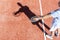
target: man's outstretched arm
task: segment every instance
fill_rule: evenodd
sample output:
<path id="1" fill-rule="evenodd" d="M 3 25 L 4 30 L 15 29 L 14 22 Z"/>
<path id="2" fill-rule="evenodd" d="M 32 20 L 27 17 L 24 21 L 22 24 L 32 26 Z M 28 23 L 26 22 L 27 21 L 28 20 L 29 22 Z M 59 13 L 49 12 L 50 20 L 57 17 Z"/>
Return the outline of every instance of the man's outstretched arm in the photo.
<path id="1" fill-rule="evenodd" d="M 46 19 L 52 17 L 50 14 L 46 14 L 48 15 L 40 16 L 35 16 L 31 18 L 32 23 L 33 22 L 36 22 L 42 19 Z"/>
<path id="2" fill-rule="evenodd" d="M 40 16 L 40 19 L 45 19 L 52 17 L 50 14 L 48 15 L 42 16 L 42 18 Z"/>

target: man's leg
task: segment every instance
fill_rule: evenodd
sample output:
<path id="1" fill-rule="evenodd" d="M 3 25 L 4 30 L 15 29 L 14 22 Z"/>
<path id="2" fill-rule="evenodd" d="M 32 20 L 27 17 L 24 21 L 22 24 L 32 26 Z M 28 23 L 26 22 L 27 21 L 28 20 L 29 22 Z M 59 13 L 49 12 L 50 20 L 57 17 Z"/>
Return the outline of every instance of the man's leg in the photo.
<path id="1" fill-rule="evenodd" d="M 58 28 L 58 38 L 60 35 L 60 28 Z"/>
<path id="2" fill-rule="evenodd" d="M 55 27 L 53 25 L 49 31 L 52 33 L 50 35 L 46 35 L 47 38 L 52 39 L 53 39 L 54 34 L 58 27 Z"/>
<path id="3" fill-rule="evenodd" d="M 53 39 L 54 35 L 54 31 L 51 32 L 51 36 Z"/>
<path id="4" fill-rule="evenodd" d="M 58 29 L 57 29 L 54 34 L 56 36 L 58 36 Z"/>

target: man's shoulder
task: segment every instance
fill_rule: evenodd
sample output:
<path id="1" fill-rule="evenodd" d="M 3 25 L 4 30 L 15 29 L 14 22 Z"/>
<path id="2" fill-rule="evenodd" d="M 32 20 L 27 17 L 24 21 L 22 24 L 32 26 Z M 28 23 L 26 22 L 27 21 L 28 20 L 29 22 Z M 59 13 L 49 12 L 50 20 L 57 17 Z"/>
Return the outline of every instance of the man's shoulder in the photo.
<path id="1" fill-rule="evenodd" d="M 60 7 L 59 9 L 54 10 L 54 12 L 59 11 L 60 11 Z"/>
<path id="2" fill-rule="evenodd" d="M 60 8 L 58 9 L 57 9 L 53 11 L 50 12 L 53 13 L 60 12 Z"/>
<path id="3" fill-rule="evenodd" d="M 54 10 L 48 13 L 48 15 L 51 14 L 57 13 L 59 11 L 60 13 L 60 8 L 55 10 Z"/>

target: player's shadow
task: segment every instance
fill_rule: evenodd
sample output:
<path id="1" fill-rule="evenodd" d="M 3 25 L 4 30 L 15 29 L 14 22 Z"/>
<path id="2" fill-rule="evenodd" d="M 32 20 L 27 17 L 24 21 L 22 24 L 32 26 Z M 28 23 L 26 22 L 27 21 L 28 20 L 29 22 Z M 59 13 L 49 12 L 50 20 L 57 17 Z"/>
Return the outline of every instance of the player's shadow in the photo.
<path id="1" fill-rule="evenodd" d="M 19 7 L 20 5 L 21 9 L 20 7 L 19 10 L 14 13 L 14 15 L 21 14 L 18 12 L 24 12 L 26 16 L 30 19 L 34 16 L 36 16 L 29 8 L 28 6 L 24 6 L 20 3 L 19 2 L 17 3 Z M 42 25 L 42 21 L 40 20 L 37 22 L 31 24 L 33 24 L 37 25 L 37 28 L 38 26 L 41 31 L 46 33 L 47 35 L 47 32 L 43 30 L 43 29 L 39 24 L 39 21 Z M 49 30 L 50 29 L 44 22 L 44 26 Z"/>

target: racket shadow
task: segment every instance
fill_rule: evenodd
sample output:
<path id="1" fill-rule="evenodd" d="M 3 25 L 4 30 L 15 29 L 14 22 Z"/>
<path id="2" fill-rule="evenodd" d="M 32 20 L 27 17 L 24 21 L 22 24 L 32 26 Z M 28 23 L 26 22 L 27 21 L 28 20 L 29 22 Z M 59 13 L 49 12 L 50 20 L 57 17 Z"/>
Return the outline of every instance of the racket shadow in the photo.
<path id="1" fill-rule="evenodd" d="M 19 12 L 24 12 L 27 17 L 31 20 L 32 17 L 35 16 L 36 16 L 29 8 L 28 6 L 24 6 L 20 3 L 19 2 L 17 3 L 19 7 L 20 6 L 22 8 L 18 8 L 20 9 L 13 14 L 16 15 L 21 13 Z M 33 25 L 37 25 L 37 28 L 38 26 L 41 31 L 47 33 L 45 34 L 49 34 L 47 32 L 43 30 L 43 29 L 38 23 L 40 22 L 42 25 L 42 21 L 40 20 L 37 22 L 32 23 Z M 50 29 L 44 22 L 44 26 L 49 30 Z"/>

